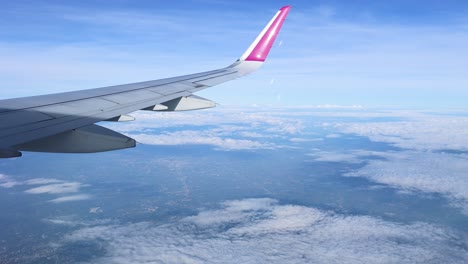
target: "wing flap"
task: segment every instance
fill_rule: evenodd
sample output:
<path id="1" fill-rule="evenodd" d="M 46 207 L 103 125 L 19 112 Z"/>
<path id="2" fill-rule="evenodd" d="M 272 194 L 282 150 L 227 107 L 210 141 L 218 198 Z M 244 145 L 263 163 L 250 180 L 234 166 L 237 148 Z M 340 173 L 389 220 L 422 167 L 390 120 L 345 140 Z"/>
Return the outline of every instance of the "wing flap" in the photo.
<path id="1" fill-rule="evenodd" d="M 216 103 L 207 99 L 198 96 L 194 96 L 193 95 L 189 96 L 186 96 L 180 97 L 163 103 L 161 104 L 167 107 L 167 108 L 163 110 L 157 110 L 160 111 L 184 111 L 197 110 L 211 108 L 216 106 Z"/>
<path id="2" fill-rule="evenodd" d="M 164 96 L 159 93 L 155 92 L 148 89 L 143 89 L 145 90 L 139 90 L 123 93 L 115 94 L 107 96 L 100 97 L 100 98 L 117 103 L 118 104 L 131 104 L 139 101 L 143 101 L 148 99 L 149 98 L 159 98 Z"/>
<path id="3" fill-rule="evenodd" d="M 92 98 L 88 99 L 67 102 L 63 103 L 29 109 L 28 112 L 32 113 L 36 112 L 40 112 L 56 118 L 72 115 L 80 115 L 92 111 L 108 109 L 114 107 L 118 105 L 118 103 L 109 101 L 110 100 L 104 100 L 100 98 Z"/>
<path id="4" fill-rule="evenodd" d="M 175 84 L 170 84 L 168 85 L 151 88 L 147 89 L 153 92 L 157 92 L 158 93 L 166 96 L 172 94 L 182 91 L 188 90 L 195 87 L 192 86 L 192 85 L 184 83 L 173 83 Z"/>

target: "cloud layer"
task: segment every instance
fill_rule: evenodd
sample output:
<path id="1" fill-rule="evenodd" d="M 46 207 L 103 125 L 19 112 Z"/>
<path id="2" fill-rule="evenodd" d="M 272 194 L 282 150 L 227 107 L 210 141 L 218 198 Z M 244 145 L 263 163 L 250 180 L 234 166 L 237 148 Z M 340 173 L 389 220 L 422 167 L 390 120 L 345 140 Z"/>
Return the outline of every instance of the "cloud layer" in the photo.
<path id="1" fill-rule="evenodd" d="M 15 187 L 24 186 L 28 187 L 28 189 L 24 190 L 24 193 L 31 194 L 46 194 L 59 195 L 59 197 L 48 201 L 50 202 L 57 203 L 89 199 L 92 196 L 85 194 L 80 194 L 81 188 L 89 186 L 89 185 L 76 182 L 67 182 L 62 180 L 46 178 L 39 178 L 22 181 L 18 181 L 9 176 L 0 174 L 0 187 L 7 188 L 11 188 Z M 72 193 L 77 193 L 73 195 L 66 195 Z M 32 186 L 36 186 L 37 187 L 29 188 Z"/>
<path id="2" fill-rule="evenodd" d="M 380 153 L 380 156 L 386 158 L 383 160 L 370 160 L 365 166 L 358 170 L 347 173 L 344 176 L 357 177 L 365 177 L 375 182 L 386 184 L 399 189 L 414 191 L 420 191 L 430 193 L 438 193 L 444 195 L 450 199 L 454 205 L 461 207 L 466 214 L 468 214 L 468 155 L 464 154 L 452 154 L 408 151 L 403 152 L 385 153 Z"/>
<path id="3" fill-rule="evenodd" d="M 350 133 L 368 137 L 373 141 L 386 142 L 391 143 L 399 147 L 404 148 L 422 150 L 468 150 L 468 117 L 464 116 L 439 115 L 431 114 L 424 114 L 415 111 L 411 112 L 395 113 L 406 120 L 402 121 L 372 122 L 345 122 L 347 123 L 338 122 L 334 124 L 334 128 L 344 133 Z"/>
<path id="4" fill-rule="evenodd" d="M 297 205 L 281 205 L 275 200 L 266 198 L 231 201 L 223 203 L 219 209 L 202 210 L 196 215 L 177 220 L 161 225 L 145 222 L 122 225 L 99 225 L 80 229 L 66 236 L 62 243 L 67 244 L 77 242 L 91 241 L 105 247 L 106 255 L 99 259 L 91 261 L 94 263 L 140 263 L 144 262 L 159 263 L 442 263 L 465 263 L 468 259 L 465 240 L 457 236 L 450 231 L 427 224 L 417 223 L 406 225 L 384 221 L 379 219 L 365 216 L 348 216 Z"/>
<path id="5" fill-rule="evenodd" d="M 343 174 L 352 177 L 364 177 L 375 182 L 385 184 L 404 191 L 414 191 L 428 193 L 442 194 L 449 199 L 451 204 L 461 208 L 465 214 L 468 214 L 468 154 L 468 119 L 467 114 L 446 112 L 431 113 L 419 111 L 386 111 L 387 115 L 382 115 L 380 122 L 353 121 L 343 122 L 339 121 L 321 124 L 323 128 L 350 134 L 367 137 L 372 141 L 388 143 L 402 149 L 398 151 L 375 152 L 367 151 L 345 150 L 338 153 L 321 151 L 311 154 L 316 161 L 326 161 L 356 163 L 367 163 L 362 168 Z M 378 159 L 366 158 L 366 156 L 380 157 Z M 343 117 L 349 116 L 349 113 L 343 113 Z M 361 117 L 369 117 L 365 112 Z M 341 113 L 336 113 L 337 117 Z"/>
<path id="6" fill-rule="evenodd" d="M 293 135 L 300 134 L 304 127 L 300 119 L 283 116 L 277 116 L 269 112 L 257 111 L 250 109 L 239 110 L 235 108 L 219 108 L 214 111 L 204 111 L 200 113 L 195 112 L 185 113 L 148 113 L 142 111 L 134 114 L 138 121 L 120 125 L 106 124 L 107 127 L 125 132 L 131 137 L 136 139 L 139 143 L 154 145 L 188 145 L 192 144 L 201 145 L 209 145 L 213 146 L 218 150 L 243 150 L 272 149 L 281 147 L 273 141 L 276 139 L 286 139 Z"/>
<path id="7" fill-rule="evenodd" d="M 240 150 L 263 149 L 269 149 L 273 148 L 273 145 L 251 140 L 243 139 L 224 138 L 217 135 L 211 131 L 182 131 L 178 132 L 159 134 L 130 134 L 131 137 L 135 139 L 140 143 L 154 145 L 188 145 L 192 144 L 201 145 L 211 145 L 220 150 Z"/>

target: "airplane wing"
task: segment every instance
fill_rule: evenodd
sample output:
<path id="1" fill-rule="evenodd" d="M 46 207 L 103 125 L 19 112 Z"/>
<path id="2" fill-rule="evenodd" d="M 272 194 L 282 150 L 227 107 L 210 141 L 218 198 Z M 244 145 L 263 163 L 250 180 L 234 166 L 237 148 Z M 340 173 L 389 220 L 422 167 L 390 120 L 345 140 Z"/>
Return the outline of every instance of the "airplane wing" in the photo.
<path id="1" fill-rule="evenodd" d="M 112 130 L 95 124 L 102 121 L 130 121 L 134 119 L 126 114 L 139 110 L 156 111 L 173 111 L 194 110 L 215 107 L 215 102 L 193 95 L 197 91 L 244 76 L 258 69 L 264 62 L 275 40 L 290 9 L 289 5 L 279 10 L 242 56 L 230 66 L 215 70 L 170 78 L 157 80 L 55 94 L 0 100 L 0 158 L 20 157 L 24 151 L 64 153 L 91 153 L 135 147 L 135 140 Z"/>

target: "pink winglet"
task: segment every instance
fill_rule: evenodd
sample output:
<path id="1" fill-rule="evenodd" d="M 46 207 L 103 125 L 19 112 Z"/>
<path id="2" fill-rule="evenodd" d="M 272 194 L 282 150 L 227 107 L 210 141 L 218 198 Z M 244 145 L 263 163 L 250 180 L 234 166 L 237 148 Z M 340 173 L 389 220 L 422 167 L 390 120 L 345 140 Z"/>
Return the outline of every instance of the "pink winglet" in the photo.
<path id="1" fill-rule="evenodd" d="M 284 6 L 279 10 L 279 14 L 262 37 L 258 43 L 249 55 L 245 60 L 248 61 L 257 61 L 264 62 L 283 24 L 292 6 Z"/>

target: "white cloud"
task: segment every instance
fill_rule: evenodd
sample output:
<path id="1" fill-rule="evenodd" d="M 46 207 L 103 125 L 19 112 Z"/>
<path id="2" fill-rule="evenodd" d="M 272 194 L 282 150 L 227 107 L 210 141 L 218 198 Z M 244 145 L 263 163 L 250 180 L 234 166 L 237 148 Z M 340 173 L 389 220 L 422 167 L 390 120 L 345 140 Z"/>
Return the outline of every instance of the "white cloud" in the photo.
<path id="1" fill-rule="evenodd" d="M 303 108 L 312 109 L 362 109 L 365 107 L 361 105 L 345 105 L 327 104 L 322 104 L 320 105 L 313 105 L 303 106 Z"/>
<path id="2" fill-rule="evenodd" d="M 141 263 L 145 262 L 158 263 L 442 263 L 465 263 L 468 259 L 468 252 L 466 248 L 466 241 L 448 230 L 424 223 L 402 224 L 389 222 L 366 216 L 347 216 L 324 211 L 309 207 L 293 205 L 280 205 L 273 199 L 248 199 L 223 203 L 222 208 L 215 210 L 203 210 L 197 215 L 161 225 L 145 222 L 122 225 L 100 225 L 82 228 L 67 235 L 62 243 L 65 244 L 80 241 L 92 241 L 99 244 L 105 248 L 105 256 L 91 261 L 95 263 Z"/>
<path id="3" fill-rule="evenodd" d="M 103 211 L 104 210 L 100 207 L 93 207 L 89 209 L 89 213 L 97 214 L 98 213 L 102 213 Z"/>
<path id="4" fill-rule="evenodd" d="M 324 139 L 322 138 L 290 138 L 289 140 L 292 142 L 300 142 L 298 143 L 304 142 L 321 141 Z"/>
<path id="5" fill-rule="evenodd" d="M 316 161 L 325 162 L 337 162 L 356 163 L 360 163 L 364 161 L 365 160 L 360 159 L 358 155 L 351 153 L 342 153 L 318 151 L 312 154 L 308 154 Z"/>
<path id="6" fill-rule="evenodd" d="M 381 152 L 344 150 L 338 153 L 334 152 L 319 151 L 309 154 L 317 161 L 360 163 L 366 162 L 365 166 L 357 170 L 345 174 L 345 176 L 364 177 L 376 182 L 389 185 L 398 189 L 403 192 L 409 192 L 413 191 L 442 194 L 450 200 L 451 204 L 462 209 L 464 213 L 468 214 L 468 178 L 466 173 L 468 169 L 468 155 L 464 154 L 468 149 L 468 117 L 464 114 L 455 115 L 450 112 L 426 113 L 422 111 L 379 111 L 374 117 L 382 117 L 381 122 L 352 121 L 345 122 L 339 121 L 319 124 L 324 128 L 333 132 L 337 130 L 342 133 L 350 133 L 366 137 L 373 141 L 389 143 L 404 150 Z M 355 118 L 366 117 L 373 117 L 363 111 L 362 116 L 358 112 Z M 338 113 L 334 116 L 350 117 L 348 113 Z M 397 117 L 400 121 L 392 119 L 385 120 L 385 117 Z M 365 156 L 376 156 L 380 159 L 369 159 Z"/>
<path id="7" fill-rule="evenodd" d="M 87 186 L 77 182 L 64 182 L 66 183 L 61 183 L 45 185 L 29 189 L 25 191 L 26 193 L 35 194 L 43 194 L 45 193 L 54 194 L 71 193 L 80 191 L 80 187 Z"/>
<path id="8" fill-rule="evenodd" d="M 104 124 L 109 128 L 124 132 L 141 143 L 157 145 L 175 145 L 198 144 L 211 145 L 220 150 L 237 150 L 270 149 L 280 147 L 273 143 L 271 139 L 288 138 L 292 135 L 297 135 L 301 134 L 304 128 L 303 121 L 295 117 L 276 116 L 275 113 L 266 111 L 257 111 L 257 109 L 245 109 L 241 113 L 239 109 L 223 107 L 214 111 L 174 113 L 150 113 L 141 111 L 134 114 L 137 120 L 134 122 L 123 124 Z"/>
<path id="9" fill-rule="evenodd" d="M 307 155 L 311 157 L 316 161 L 327 162 L 362 163 L 367 161 L 366 157 L 373 156 L 380 156 L 384 153 L 382 152 L 362 150 L 344 150 L 340 152 L 326 151 L 318 150 L 320 149 L 316 149 L 311 153 Z"/>
<path id="10" fill-rule="evenodd" d="M 247 138 L 265 138 L 270 136 L 263 134 L 256 132 L 250 132 L 246 131 L 248 132 L 241 132 L 240 131 L 239 136 Z"/>
<path id="11" fill-rule="evenodd" d="M 116 29 L 120 31 L 125 30 L 131 32 L 138 30 L 144 31 L 150 28 L 156 29 L 157 28 L 166 28 L 172 31 L 187 31 L 187 27 L 183 25 L 184 16 L 167 15 L 151 13 L 124 11 L 125 10 L 117 11 L 110 10 L 98 12 L 95 10 L 87 10 L 89 12 L 82 12 L 86 10 L 79 10 L 75 9 L 77 11 L 64 14 L 63 19 L 67 20 L 89 24 L 96 26 L 101 26 L 103 25 L 107 27 L 112 26 L 116 27 Z"/>
<path id="12" fill-rule="evenodd" d="M 71 193 L 76 193 L 80 192 L 82 187 L 86 187 L 90 185 L 74 182 L 68 182 L 61 180 L 49 178 L 39 178 L 31 179 L 23 181 L 14 181 L 8 176 L 0 174 L 0 187 L 7 188 L 12 188 L 16 186 L 28 186 L 32 185 L 34 186 L 38 185 L 37 187 L 31 188 L 24 191 L 25 193 L 32 194 L 44 194 L 63 195 Z M 92 196 L 85 194 L 76 194 L 74 195 L 60 196 L 56 198 L 48 201 L 55 203 L 90 199 Z"/>
<path id="13" fill-rule="evenodd" d="M 36 178 L 38 179 L 33 179 L 25 181 L 24 184 L 29 185 L 40 185 L 44 184 L 61 183 L 65 181 L 55 179 L 43 178 Z"/>
<path id="14" fill-rule="evenodd" d="M 67 219 L 44 219 L 43 221 L 59 225 L 71 226 L 75 226 L 77 225 L 75 221 Z"/>
<path id="15" fill-rule="evenodd" d="M 106 126 L 122 131 L 131 132 L 143 132 L 148 129 L 156 129 L 172 127 L 193 126 L 216 126 L 219 132 L 252 132 L 252 130 L 260 130 L 283 135 L 290 135 L 300 133 L 304 127 L 302 121 L 296 118 L 287 117 L 279 115 L 273 109 L 264 110 L 253 108 L 218 107 L 214 110 L 208 110 L 189 112 L 155 112 L 141 111 L 131 114 L 136 118 L 136 122 L 131 122 L 120 124 L 106 124 Z"/>
<path id="16" fill-rule="evenodd" d="M 7 188 L 11 188 L 18 185 L 21 185 L 21 182 L 16 181 L 12 179 L 8 176 L 3 174 L 0 174 L 0 187 Z"/>
<path id="17" fill-rule="evenodd" d="M 180 131 L 176 132 L 163 134 L 129 134 L 129 136 L 137 140 L 139 143 L 155 145 L 180 145 L 197 144 L 212 145 L 221 150 L 241 150 L 264 149 L 273 149 L 273 144 L 261 143 L 256 141 L 241 139 L 223 138 L 204 131 Z"/>
<path id="18" fill-rule="evenodd" d="M 75 195 L 65 196 L 59 197 L 48 201 L 54 203 L 59 203 L 75 201 L 87 200 L 91 198 L 91 196 L 87 194 L 79 194 Z"/>
<path id="19" fill-rule="evenodd" d="M 231 223 L 243 221 L 247 217 L 252 214 L 253 211 L 267 210 L 274 204 L 276 204 L 276 200 L 265 198 L 261 199 L 248 199 L 240 200 L 228 201 L 223 204 L 225 207 L 221 210 L 209 210 L 200 212 L 198 215 L 194 216 L 187 217 L 185 220 L 196 224 L 200 226 L 207 226 L 221 224 Z"/>
<path id="20" fill-rule="evenodd" d="M 424 150 L 468 150 L 468 117 L 462 116 L 453 116 L 443 115 L 439 116 L 433 115 L 426 115 L 415 112 L 407 112 L 400 115 L 406 121 L 384 122 L 357 122 L 335 123 L 334 128 L 344 133 L 350 133 L 368 137 L 374 141 L 391 143 L 398 147 L 411 149 Z"/>
<path id="21" fill-rule="evenodd" d="M 18 185 L 21 185 L 21 183 L 14 181 L 7 181 L 9 182 L 4 182 L 0 184 L 1 187 L 6 188 L 11 188 Z"/>
<path id="22" fill-rule="evenodd" d="M 101 225 L 112 224 L 113 222 L 109 219 L 86 220 L 80 220 L 75 216 L 60 216 L 62 217 L 52 218 L 48 218 L 41 220 L 47 223 L 50 223 L 58 225 L 71 226 L 92 226 Z"/>
<path id="23" fill-rule="evenodd" d="M 16 186 L 27 185 L 39 185 L 53 183 L 59 183 L 63 182 L 63 181 L 55 179 L 41 178 L 34 179 L 23 181 L 18 181 L 11 179 L 11 177 L 4 175 L 0 175 L 0 186 L 6 188 L 11 188 Z"/>
<path id="24" fill-rule="evenodd" d="M 468 155 L 464 154 L 453 154 L 411 151 L 404 151 L 400 152 L 394 152 L 380 153 L 380 156 L 386 158 L 382 160 L 368 160 L 366 165 L 360 169 L 345 174 L 345 176 L 356 177 L 364 177 L 376 182 L 385 184 L 408 191 L 418 191 L 443 194 L 452 200 L 453 204 L 462 208 L 468 215 Z"/>

